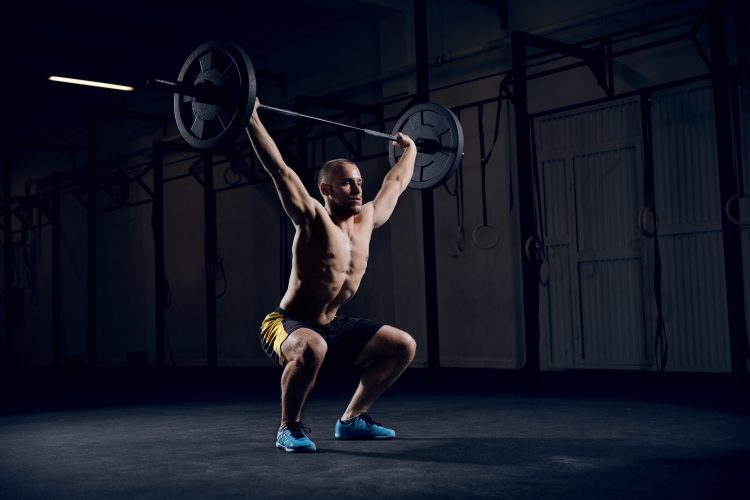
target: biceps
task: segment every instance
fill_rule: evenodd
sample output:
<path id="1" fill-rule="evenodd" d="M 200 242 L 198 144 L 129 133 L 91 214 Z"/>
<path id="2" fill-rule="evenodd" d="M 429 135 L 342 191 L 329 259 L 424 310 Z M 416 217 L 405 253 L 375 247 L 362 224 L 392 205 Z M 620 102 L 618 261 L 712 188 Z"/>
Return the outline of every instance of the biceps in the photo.
<path id="1" fill-rule="evenodd" d="M 395 207 L 402 190 L 397 182 L 385 182 L 382 188 L 373 201 L 374 222 L 374 226 L 378 227 L 384 224 L 390 217 Z"/>

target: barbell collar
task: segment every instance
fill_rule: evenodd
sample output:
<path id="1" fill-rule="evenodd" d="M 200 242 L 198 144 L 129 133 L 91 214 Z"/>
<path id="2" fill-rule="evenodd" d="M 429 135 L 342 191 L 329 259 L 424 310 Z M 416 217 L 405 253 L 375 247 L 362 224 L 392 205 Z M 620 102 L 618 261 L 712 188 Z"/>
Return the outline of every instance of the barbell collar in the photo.
<path id="1" fill-rule="evenodd" d="M 437 141 L 432 139 L 417 137 L 414 141 L 418 151 L 424 153 L 430 154 L 434 154 L 441 150 L 442 148 L 441 144 Z"/>
<path id="2" fill-rule="evenodd" d="M 363 132 L 374 137 L 376 137 L 390 140 L 394 141 L 397 141 L 398 137 L 394 135 L 389 134 L 368 129 L 361 129 Z"/>
<path id="3" fill-rule="evenodd" d="M 233 105 L 239 102 L 239 98 L 234 93 L 227 89 L 221 87 L 217 87 L 190 85 L 183 82 L 158 79 L 152 79 L 147 81 L 147 86 L 154 88 L 169 90 L 176 94 L 192 97 L 197 101 L 208 104 L 225 105 Z"/>

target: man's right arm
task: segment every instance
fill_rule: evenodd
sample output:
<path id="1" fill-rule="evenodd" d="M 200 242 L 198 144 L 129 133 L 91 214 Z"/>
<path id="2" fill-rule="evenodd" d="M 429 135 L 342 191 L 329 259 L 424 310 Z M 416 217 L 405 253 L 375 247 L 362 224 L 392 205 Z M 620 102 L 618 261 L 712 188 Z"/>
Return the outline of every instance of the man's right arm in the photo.
<path id="1" fill-rule="evenodd" d="M 309 194 L 298 176 L 284 161 L 275 143 L 260 120 L 257 113 L 259 102 L 256 98 L 254 109 L 246 131 L 257 156 L 264 168 L 273 180 L 283 207 L 290 219 L 297 225 L 302 224 L 305 219 L 312 219 L 315 215 L 315 201 Z"/>

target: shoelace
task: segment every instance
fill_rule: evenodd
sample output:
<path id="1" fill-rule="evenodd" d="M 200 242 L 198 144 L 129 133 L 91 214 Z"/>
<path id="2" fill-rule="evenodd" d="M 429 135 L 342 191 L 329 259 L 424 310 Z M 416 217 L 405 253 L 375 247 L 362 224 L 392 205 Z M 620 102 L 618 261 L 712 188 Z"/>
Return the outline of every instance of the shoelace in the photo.
<path id="1" fill-rule="evenodd" d="M 383 425 L 378 422 L 374 421 L 367 413 L 363 413 L 358 416 L 358 417 L 371 426 L 374 425 L 381 426 Z"/>
<path id="2" fill-rule="evenodd" d="M 300 420 L 299 422 L 288 422 L 284 424 L 289 430 L 292 436 L 297 439 L 304 437 L 306 432 L 306 434 L 311 433 L 311 429 L 303 424 Z"/>

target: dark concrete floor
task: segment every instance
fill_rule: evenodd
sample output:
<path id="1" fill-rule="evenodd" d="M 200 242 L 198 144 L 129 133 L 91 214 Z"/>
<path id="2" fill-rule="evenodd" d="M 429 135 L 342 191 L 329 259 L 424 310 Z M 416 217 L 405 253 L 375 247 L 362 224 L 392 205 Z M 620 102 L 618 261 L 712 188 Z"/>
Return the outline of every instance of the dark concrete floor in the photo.
<path id="1" fill-rule="evenodd" d="M 0 418 L 0 498 L 466 498 L 470 497 L 552 499 L 678 498 L 683 499 L 750 498 L 750 413 L 742 392 L 719 393 L 710 389 L 673 391 L 668 384 L 642 391 L 644 385 L 619 383 L 617 393 L 602 385 L 588 386 L 583 382 L 528 385 L 508 381 L 490 390 L 462 390 L 454 384 L 443 390 L 428 390 L 408 381 L 396 387 L 372 408 L 373 418 L 397 429 L 397 440 L 378 442 L 340 442 L 333 439 L 333 426 L 344 407 L 351 387 L 323 381 L 310 398 L 304 419 L 319 450 L 316 454 L 287 454 L 273 447 L 279 414 L 274 381 L 267 391 L 258 379 L 251 384 L 200 381 L 193 376 L 153 382 L 147 378 L 28 386 L 21 390 L 5 390 L 5 403 Z"/>

